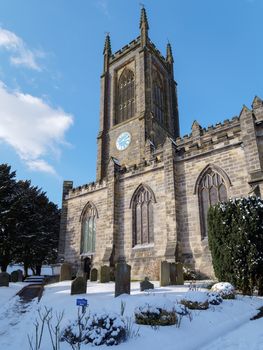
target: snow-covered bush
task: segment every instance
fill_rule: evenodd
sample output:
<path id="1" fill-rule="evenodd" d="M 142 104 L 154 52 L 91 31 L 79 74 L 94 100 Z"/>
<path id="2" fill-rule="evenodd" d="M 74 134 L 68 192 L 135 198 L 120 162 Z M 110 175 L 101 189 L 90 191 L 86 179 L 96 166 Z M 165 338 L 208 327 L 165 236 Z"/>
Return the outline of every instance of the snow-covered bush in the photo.
<path id="1" fill-rule="evenodd" d="M 182 300 L 181 299 L 181 304 L 185 305 L 187 308 L 192 309 L 204 310 L 208 308 L 209 307 L 208 296 L 205 292 L 197 291 L 188 291 L 184 296 Z"/>
<path id="2" fill-rule="evenodd" d="M 224 299 L 235 299 L 235 289 L 233 285 L 227 282 L 221 282 L 214 284 L 211 289 L 212 292 L 216 292 Z"/>
<path id="3" fill-rule="evenodd" d="M 135 322 L 138 324 L 156 326 L 163 326 L 172 325 L 176 324 L 177 320 L 175 309 L 175 305 L 171 301 L 164 298 L 159 298 L 161 299 L 156 298 L 154 303 L 145 303 L 144 305 L 138 306 L 135 310 Z"/>
<path id="4" fill-rule="evenodd" d="M 223 302 L 223 299 L 221 295 L 217 292 L 209 292 L 208 294 L 207 292 L 208 298 L 208 300 L 209 304 L 214 305 L 218 305 Z"/>
<path id="5" fill-rule="evenodd" d="M 87 317 L 80 317 L 75 321 L 71 323 L 63 330 L 62 334 L 61 341 L 65 341 L 69 343 L 72 347 L 78 349 L 76 345 L 82 343 L 87 344 L 91 344 L 97 346 L 105 344 L 106 346 L 117 345 L 126 340 L 126 331 L 124 319 L 120 316 L 113 313 L 109 314 L 105 313 L 95 313 L 90 315 Z"/>
<path id="6" fill-rule="evenodd" d="M 231 199 L 227 202 L 221 203 L 211 207 L 208 212 L 208 241 L 212 256 L 213 265 L 216 277 L 222 281 L 228 281 L 245 294 L 252 294 L 256 287 L 259 295 L 263 295 L 263 200 L 255 197 L 248 198 L 241 198 Z"/>

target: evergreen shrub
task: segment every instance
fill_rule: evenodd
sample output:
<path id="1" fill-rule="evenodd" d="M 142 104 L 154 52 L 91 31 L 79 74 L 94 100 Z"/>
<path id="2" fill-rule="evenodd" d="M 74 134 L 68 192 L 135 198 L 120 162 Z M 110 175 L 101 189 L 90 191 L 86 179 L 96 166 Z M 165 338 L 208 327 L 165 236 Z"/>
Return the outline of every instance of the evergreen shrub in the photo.
<path id="1" fill-rule="evenodd" d="M 209 245 L 212 256 L 214 271 L 217 278 L 222 281 L 228 281 L 245 294 L 252 294 L 254 289 L 257 288 L 259 296 L 263 294 L 263 200 L 255 197 L 241 198 L 231 199 L 227 202 L 221 203 L 209 208 L 208 215 L 208 235 Z"/>

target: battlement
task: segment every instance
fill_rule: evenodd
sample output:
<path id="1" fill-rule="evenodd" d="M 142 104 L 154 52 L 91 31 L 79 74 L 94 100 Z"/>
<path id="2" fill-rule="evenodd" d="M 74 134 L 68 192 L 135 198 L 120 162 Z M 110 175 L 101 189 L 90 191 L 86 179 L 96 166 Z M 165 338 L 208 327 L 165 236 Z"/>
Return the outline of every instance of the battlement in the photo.
<path id="1" fill-rule="evenodd" d="M 124 55 L 131 50 L 135 49 L 141 42 L 141 37 L 139 36 L 133 40 L 128 44 L 127 44 L 120 49 L 115 52 L 115 53 L 111 55 L 110 60 L 110 64 Z M 154 51 L 154 52 L 164 65 L 168 64 L 167 63 L 165 58 L 160 51 L 152 41 L 148 38 L 148 45 L 150 49 Z"/>
<path id="2" fill-rule="evenodd" d="M 149 39 L 148 38 L 149 42 L 151 48 L 155 53 L 161 60 L 163 63 L 163 64 L 167 65 L 165 64 L 167 63 L 165 58 L 153 42 Z"/>
<path id="3" fill-rule="evenodd" d="M 138 164 L 135 164 L 131 166 L 127 167 L 124 166 L 120 167 L 119 172 L 119 174 L 124 175 L 133 175 L 138 174 L 142 172 L 145 172 L 145 170 L 149 170 L 149 171 L 162 165 L 163 159 L 163 157 L 161 153 L 159 155 L 153 154 L 152 158 L 149 160 L 145 160 L 142 162 Z"/>
<path id="4" fill-rule="evenodd" d="M 111 63 L 117 59 L 118 59 L 123 55 L 127 53 L 128 51 L 133 49 L 139 45 L 140 43 L 140 36 L 137 37 L 137 38 L 133 40 L 128 44 L 124 46 L 113 54 L 110 58 L 110 63 Z"/>
<path id="5" fill-rule="evenodd" d="M 66 199 L 70 199 L 75 197 L 89 193 L 100 190 L 101 189 L 106 188 L 107 184 L 106 180 L 101 180 L 103 181 L 93 182 L 92 182 L 73 188 L 70 190 L 68 192 Z"/>
<path id="6" fill-rule="evenodd" d="M 175 141 L 177 148 L 177 154 L 182 157 L 195 155 L 207 151 L 212 150 L 219 147 L 224 146 L 230 145 L 241 140 L 240 134 L 241 130 L 240 126 L 239 117 L 234 116 L 231 120 L 227 119 L 222 123 L 218 123 L 214 125 L 211 125 L 206 128 L 203 128 L 195 121 L 192 126 L 192 132 L 189 134 L 182 137 L 178 137 Z"/>

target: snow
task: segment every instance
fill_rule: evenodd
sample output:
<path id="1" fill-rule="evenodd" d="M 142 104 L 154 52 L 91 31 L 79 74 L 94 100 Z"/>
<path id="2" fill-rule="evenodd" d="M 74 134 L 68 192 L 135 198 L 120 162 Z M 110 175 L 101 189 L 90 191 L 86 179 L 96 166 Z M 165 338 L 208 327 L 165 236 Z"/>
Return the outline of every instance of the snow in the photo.
<path id="1" fill-rule="evenodd" d="M 235 288 L 228 282 L 221 282 L 214 284 L 211 289 L 211 291 L 217 292 L 221 294 L 227 294 L 225 295 L 231 294 L 235 294 Z"/>
<path id="2" fill-rule="evenodd" d="M 61 329 L 76 319 L 78 307 L 76 305 L 76 298 L 87 298 L 89 303 L 88 311 L 99 314 L 106 313 L 112 315 L 121 313 L 121 303 L 125 304 L 124 318 L 134 316 L 134 311 L 136 307 L 148 304 L 152 306 L 165 305 L 174 305 L 177 310 L 180 300 L 185 299 L 185 295 L 190 293 L 187 286 L 175 286 L 159 287 L 159 282 L 154 282 L 155 288 L 152 292 L 140 292 L 139 282 L 131 282 L 131 295 L 124 294 L 114 299 L 114 283 L 101 284 L 96 282 L 88 282 L 87 295 L 70 295 L 70 281 L 65 281 L 45 286 L 44 295 L 38 304 L 36 300 L 20 309 L 18 297 L 9 299 L 15 295 L 18 289 L 23 287 L 23 283 L 10 284 L 10 288 L 0 287 L 0 350 L 29 350 L 27 335 L 34 335 L 34 323 L 37 316 L 37 310 L 40 306 L 43 311 L 45 306 L 53 309 L 54 321 L 56 313 L 64 311 L 64 317 L 61 324 Z M 183 317 L 180 327 L 170 326 L 155 328 L 148 326 L 140 326 L 139 331 L 140 336 L 130 339 L 116 347 L 121 350 L 144 349 L 158 350 L 162 347 L 167 350 L 209 350 L 225 349 L 238 350 L 258 350 L 263 349 L 263 318 L 251 322 L 249 318 L 256 314 L 259 307 L 263 306 L 263 298 L 257 297 L 244 297 L 238 295 L 235 300 L 225 300 L 219 305 L 211 306 L 206 310 L 191 310 L 192 318 Z M 46 330 L 43 335 L 42 350 L 51 349 L 49 336 Z M 70 346 L 65 342 L 61 342 L 60 350 L 71 350 Z M 81 349 L 92 349 L 92 344 L 82 345 Z M 205 295 L 207 290 L 197 291 Z M 106 349 L 105 344 L 98 349 Z M 135 332 L 139 326 L 134 325 Z"/>
<path id="3" fill-rule="evenodd" d="M 187 291 L 189 292 L 185 293 L 183 299 L 194 303 L 196 302 L 199 303 L 204 303 L 208 301 L 208 296 L 206 292 L 196 291 Z"/>
<path id="4" fill-rule="evenodd" d="M 9 287 L 0 287 L 0 314 L 1 316 L 1 311 L 3 306 L 13 297 L 15 296 L 17 292 L 23 288 L 26 284 L 22 282 L 17 282 L 19 283 L 9 283 Z"/>
<path id="5" fill-rule="evenodd" d="M 51 267 L 53 266 L 43 265 L 41 269 L 41 274 L 47 276 L 53 275 L 54 274 L 53 271 L 54 268 Z M 20 270 L 24 271 L 23 265 L 17 264 L 10 264 L 7 268 L 7 272 L 10 274 L 14 271 L 19 269 Z M 31 269 L 28 269 L 28 273 L 29 275 L 33 275 L 33 273 Z"/>

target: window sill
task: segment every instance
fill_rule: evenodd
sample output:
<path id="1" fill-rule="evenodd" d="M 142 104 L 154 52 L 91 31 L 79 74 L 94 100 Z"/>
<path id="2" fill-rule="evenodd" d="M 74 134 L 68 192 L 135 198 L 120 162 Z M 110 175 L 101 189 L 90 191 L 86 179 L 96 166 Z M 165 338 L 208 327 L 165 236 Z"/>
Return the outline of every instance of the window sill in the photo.
<path id="1" fill-rule="evenodd" d="M 144 250 L 154 248 L 154 243 L 150 243 L 148 244 L 136 245 L 133 247 L 131 248 L 134 250 L 139 250 L 146 249 Z"/>

